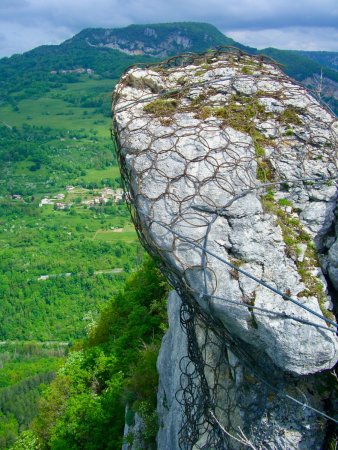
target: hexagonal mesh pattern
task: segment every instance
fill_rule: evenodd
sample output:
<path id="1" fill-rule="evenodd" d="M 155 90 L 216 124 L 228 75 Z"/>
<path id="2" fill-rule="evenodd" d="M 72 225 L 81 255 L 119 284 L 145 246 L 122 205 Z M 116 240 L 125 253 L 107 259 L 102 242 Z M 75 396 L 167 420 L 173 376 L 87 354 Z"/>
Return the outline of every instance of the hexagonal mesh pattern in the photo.
<path id="1" fill-rule="evenodd" d="M 113 106 L 113 133 L 128 203 L 141 242 L 156 260 L 182 299 L 181 323 L 188 335 L 187 357 L 181 361 L 181 387 L 176 397 L 185 410 L 180 436 L 180 448 L 222 449 L 227 448 L 262 448 L 270 438 L 283 429 L 283 415 L 287 409 L 299 422 L 295 430 L 303 440 L 306 433 L 301 424 L 303 398 L 295 381 L 287 386 L 297 401 L 282 409 L 279 395 L 285 400 L 281 387 L 286 381 L 275 372 L 267 371 L 261 362 L 265 357 L 264 350 L 250 345 L 250 336 L 256 336 L 262 320 L 300 324 L 303 329 L 315 329 L 331 342 L 334 334 L 328 325 L 336 325 L 331 316 L 323 314 L 310 300 L 312 287 L 318 280 L 311 272 L 318 263 L 315 252 L 307 249 L 307 267 L 299 259 L 297 245 L 320 237 L 325 224 L 320 222 L 317 229 L 294 204 L 321 192 L 334 192 L 337 175 L 337 122 L 334 116 L 311 97 L 307 91 L 284 75 L 276 64 L 261 56 L 250 56 L 231 48 L 198 55 L 182 55 L 156 65 L 130 68 L 121 78 L 115 92 Z M 241 221 L 241 210 L 246 217 L 264 217 L 270 227 L 276 219 L 280 231 L 275 241 L 261 232 L 267 249 L 280 246 L 277 269 L 268 276 L 259 255 L 253 263 L 232 242 L 228 243 L 226 231 L 235 219 Z M 323 423 L 312 409 L 321 407 L 321 399 L 315 394 L 307 396 L 308 419 L 313 421 L 318 432 Z M 266 281 L 271 283 L 275 307 L 264 307 L 265 293 L 260 304 L 258 284 L 268 287 Z M 247 268 L 254 270 L 254 286 L 245 288 L 241 278 L 248 275 Z M 243 235 L 250 242 L 250 232 L 256 225 L 254 220 Z M 307 308 L 297 315 L 289 304 Z M 255 397 L 258 407 L 251 408 L 247 400 Z M 218 311 L 219 302 L 226 309 L 225 318 Z M 327 297 L 322 289 L 317 296 L 317 301 Z M 238 413 L 246 409 L 247 424 Z M 228 263 L 220 272 L 220 264 L 225 257 Z M 238 377 L 252 379 L 245 384 Z M 253 417 L 260 410 L 260 420 Z M 309 276 L 299 277 L 300 270 Z M 289 282 L 293 270 L 295 281 Z M 265 270 L 260 272 L 256 263 Z"/>

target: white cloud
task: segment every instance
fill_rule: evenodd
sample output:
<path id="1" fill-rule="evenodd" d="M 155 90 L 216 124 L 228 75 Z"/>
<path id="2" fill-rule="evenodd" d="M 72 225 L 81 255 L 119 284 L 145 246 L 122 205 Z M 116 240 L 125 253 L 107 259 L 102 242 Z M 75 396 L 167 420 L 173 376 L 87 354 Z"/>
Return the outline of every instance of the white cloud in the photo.
<path id="1" fill-rule="evenodd" d="M 338 52 L 338 29 L 330 27 L 325 28 L 321 27 L 286 27 L 288 28 L 274 29 L 252 30 L 224 30 L 223 32 L 237 41 L 247 45 L 261 49 L 269 47 L 273 47 L 281 49 L 289 49 L 313 51 L 320 50 L 333 51 Z"/>
<path id="2" fill-rule="evenodd" d="M 26 13 L 31 11 L 33 16 L 48 18 L 52 21 L 62 21 L 63 25 L 78 24 L 91 24 L 95 26 L 95 22 L 109 24 L 113 26 L 136 22 L 187 20 L 206 21 L 220 25 L 236 28 L 254 29 L 265 27 L 269 24 L 271 28 L 290 26 L 336 26 L 338 19 L 338 4 L 336 0 L 282 0 L 211 0 L 207 2 L 203 0 L 146 0 L 98 0 L 94 2 L 90 0 L 21 0 L 23 4 L 22 10 Z M 25 20 L 26 14 L 21 18 Z M 19 4 L 20 0 L 15 0 Z"/>
<path id="3" fill-rule="evenodd" d="M 333 49 L 337 40 L 338 6 L 337 0 L 255 0 L 184 0 L 113 0 L 0 0 L 0 31 L 0 56 L 23 51 L 48 42 L 55 43 L 70 37 L 75 33 L 86 27 L 120 27 L 135 23 L 151 23 L 181 21 L 199 21 L 212 23 L 225 32 L 231 29 L 231 36 L 237 40 L 249 45 L 258 47 L 277 46 L 285 48 L 306 48 L 309 44 L 313 48 L 327 50 Z"/>
<path id="4" fill-rule="evenodd" d="M 14 23 L 8 23 L 0 21 L 0 28 L 1 32 L 0 37 L 0 57 L 5 56 L 9 56 L 15 53 L 21 53 L 32 49 L 40 45 L 47 44 L 58 44 L 72 35 L 72 31 L 70 29 L 60 26 L 51 28 L 47 26 L 35 27 L 31 27 Z"/>

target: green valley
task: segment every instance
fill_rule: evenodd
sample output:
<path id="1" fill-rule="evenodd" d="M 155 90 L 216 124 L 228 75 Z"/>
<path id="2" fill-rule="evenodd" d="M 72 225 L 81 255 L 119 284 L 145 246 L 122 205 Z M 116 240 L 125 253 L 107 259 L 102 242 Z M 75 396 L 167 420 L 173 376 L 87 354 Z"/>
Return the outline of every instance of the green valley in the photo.
<path id="1" fill-rule="evenodd" d="M 53 379 L 69 346 L 85 336 L 102 309 L 121 288 L 127 275 L 142 262 L 143 254 L 130 221 L 129 214 L 123 200 L 119 173 L 110 137 L 110 110 L 111 94 L 116 78 L 81 73 L 74 75 L 58 75 L 59 82 L 54 82 L 52 76 L 41 91 L 32 93 L 33 80 L 29 80 L 26 87 L 11 82 L 15 93 L 3 93 L 0 108 L 0 254 L 1 261 L 0 282 L 0 340 L 3 344 L 0 348 L 0 448 L 9 448 L 36 415 L 38 398 L 46 385 Z M 17 350 L 27 346 L 35 349 L 32 355 Z M 42 78 L 46 71 L 40 71 Z"/>

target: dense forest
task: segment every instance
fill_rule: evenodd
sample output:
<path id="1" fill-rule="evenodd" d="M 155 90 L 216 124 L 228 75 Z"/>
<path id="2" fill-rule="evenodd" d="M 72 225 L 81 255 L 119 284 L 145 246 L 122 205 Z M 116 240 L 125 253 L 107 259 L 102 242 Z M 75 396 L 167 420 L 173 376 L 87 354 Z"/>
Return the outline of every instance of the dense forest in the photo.
<path id="1" fill-rule="evenodd" d="M 21 342 L 1 343 L 0 352 L 0 448 L 3 449 L 9 448 L 15 441 L 20 433 L 27 428 L 36 415 L 38 410 L 38 400 L 46 386 L 52 381 L 55 376 L 55 372 L 60 368 L 68 351 L 68 346 L 64 343 Z"/>
<path id="2" fill-rule="evenodd" d="M 156 362 L 161 339 L 166 328 L 166 300 L 168 285 L 159 271 L 148 257 L 138 271 L 130 275 L 122 289 L 107 303 L 98 320 L 89 328 L 87 337 L 72 347 L 65 363 L 57 372 L 57 376 L 48 387 L 42 388 L 43 394 L 39 402 L 38 414 L 31 424 L 29 431 L 23 432 L 12 448 L 17 450 L 30 449 L 116 449 L 121 447 L 126 413 L 126 421 L 132 425 L 136 413 L 144 420 L 145 426 L 141 436 L 150 448 L 154 448 L 157 429 L 156 400 L 158 377 L 156 369 Z M 16 436 L 18 425 L 10 408 L 3 419 L 7 434 L 3 436 L 3 443 L 9 443 Z M 131 443 L 136 437 L 130 434 L 125 438 Z M 0 390 L 0 406 L 2 406 L 2 399 Z M 11 393 L 15 396 L 13 387 Z"/>

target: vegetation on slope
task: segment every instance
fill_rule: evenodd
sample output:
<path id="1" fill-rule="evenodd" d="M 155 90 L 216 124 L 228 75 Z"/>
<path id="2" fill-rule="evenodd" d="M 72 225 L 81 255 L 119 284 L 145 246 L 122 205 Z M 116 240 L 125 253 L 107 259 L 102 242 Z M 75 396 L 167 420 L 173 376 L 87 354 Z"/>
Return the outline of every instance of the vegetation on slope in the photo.
<path id="1" fill-rule="evenodd" d="M 141 268 L 129 277 L 124 287 L 111 301 L 103 311 L 84 342 L 76 350 L 71 352 L 64 367 L 60 369 L 56 378 L 46 390 L 40 402 L 40 411 L 31 428 L 39 440 L 42 449 L 114 449 L 121 448 L 126 406 L 127 404 L 129 424 L 137 411 L 144 419 L 147 426 L 143 436 L 150 446 L 153 442 L 156 434 L 156 414 L 155 416 L 157 384 L 156 360 L 160 341 L 166 326 L 166 308 L 165 303 L 168 287 L 163 277 L 152 261 L 147 259 Z"/>
<path id="2" fill-rule="evenodd" d="M 87 328 L 98 315 L 101 309 L 121 287 L 128 273 L 141 263 L 142 254 L 125 205 L 111 197 L 90 206 L 85 204 L 99 198 L 105 188 L 120 189 L 120 179 L 109 131 L 110 121 L 110 100 L 115 80 L 99 74 L 100 68 L 94 67 L 94 73 L 76 73 L 49 74 L 48 68 L 55 68 L 56 57 L 47 65 L 48 55 L 41 49 L 41 60 L 26 55 L 1 60 L 0 103 L 0 299 L 0 339 L 9 359 L 0 368 L 0 448 L 8 448 L 20 432 L 24 431 L 35 415 L 43 384 L 49 384 L 59 366 L 60 357 L 37 353 L 29 360 L 17 357 L 19 345 L 35 345 L 39 348 L 49 341 L 65 344 L 85 336 Z M 74 69 L 70 54 L 61 58 L 63 67 Z M 57 209 L 57 201 L 67 205 L 66 209 Z M 41 200 L 47 198 L 52 204 L 41 205 Z M 67 192 L 66 185 L 73 185 L 73 190 Z M 19 380 L 13 374 L 23 374 Z"/>
<path id="3" fill-rule="evenodd" d="M 124 69 L 136 62 L 135 58 L 109 48 L 97 48 L 88 46 L 85 42 L 66 43 L 59 45 L 44 45 L 25 53 L 6 58 L 0 59 L 0 97 L 2 102 L 15 101 L 28 98 L 38 98 L 44 93 L 62 89 L 69 83 L 77 83 L 81 78 L 79 74 L 71 71 L 77 68 L 92 69 L 95 80 L 110 79 L 116 80 Z M 137 61 L 149 61 L 148 57 L 142 58 L 138 57 Z M 60 74 L 59 71 L 68 71 Z M 50 73 L 55 71 L 58 73 Z"/>
<path id="4" fill-rule="evenodd" d="M 320 64 L 329 68 L 337 71 L 338 69 L 338 53 L 336 52 L 324 51 L 298 51 L 296 52 L 300 54 L 319 63 Z"/>
<path id="5" fill-rule="evenodd" d="M 37 342 L 26 343 L 14 342 L 6 344 L 2 343 L 0 349 L 0 448 L 3 449 L 9 448 L 15 441 L 22 430 L 26 429 L 37 413 L 37 403 L 42 391 L 47 384 L 51 382 L 62 363 L 66 348 L 67 347 L 52 343 L 42 345 Z"/>

